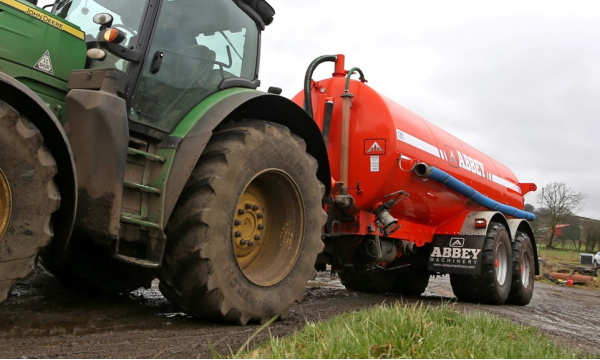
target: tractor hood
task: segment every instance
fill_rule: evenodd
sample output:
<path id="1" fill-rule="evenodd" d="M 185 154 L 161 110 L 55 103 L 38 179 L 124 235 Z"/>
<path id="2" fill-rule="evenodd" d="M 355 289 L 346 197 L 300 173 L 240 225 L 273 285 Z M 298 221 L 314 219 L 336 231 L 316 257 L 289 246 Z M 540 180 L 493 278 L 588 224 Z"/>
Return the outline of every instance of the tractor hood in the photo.
<path id="1" fill-rule="evenodd" d="M 36 91 L 37 83 L 42 83 L 62 91 L 66 91 L 68 80 L 72 69 L 80 69 L 84 67 L 86 58 L 86 46 L 84 40 L 84 33 L 75 25 L 65 21 L 46 11 L 28 3 L 14 0 L 0 0 L 0 71 L 12 76 Z"/>

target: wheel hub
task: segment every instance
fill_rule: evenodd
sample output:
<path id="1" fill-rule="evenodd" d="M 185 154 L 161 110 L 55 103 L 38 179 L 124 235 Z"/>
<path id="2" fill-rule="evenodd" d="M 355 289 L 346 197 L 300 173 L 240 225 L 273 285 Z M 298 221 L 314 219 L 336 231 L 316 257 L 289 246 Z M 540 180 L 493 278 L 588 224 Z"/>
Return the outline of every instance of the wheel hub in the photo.
<path id="1" fill-rule="evenodd" d="M 2 239 L 7 229 L 11 214 L 12 206 L 12 197 L 10 187 L 7 178 L 0 167 L 0 239 Z"/>
<path id="2" fill-rule="evenodd" d="M 508 259 L 505 246 L 501 243 L 499 243 L 496 249 L 495 260 L 495 272 L 497 281 L 499 285 L 503 286 L 507 278 L 507 273 L 509 264 L 508 263 Z"/>
<path id="3" fill-rule="evenodd" d="M 522 285 L 525 287 L 529 287 L 531 268 L 531 260 L 529 252 L 525 251 L 524 251 L 521 258 L 521 277 Z"/>
<path id="4" fill-rule="evenodd" d="M 244 269 L 257 257 L 261 250 L 265 234 L 264 217 L 263 208 L 258 198 L 253 193 L 245 192 L 242 196 L 238 204 L 234 221 L 233 234 L 233 241 L 235 248 L 236 257 L 241 268 Z"/>
<path id="5" fill-rule="evenodd" d="M 232 230 L 232 243 L 237 262 L 245 277 L 256 285 L 263 286 L 270 286 L 276 284 L 285 278 L 294 267 L 302 246 L 304 234 L 304 205 L 296 184 L 286 173 L 280 170 L 269 169 L 260 173 L 249 182 L 241 196 L 235 209 Z"/>

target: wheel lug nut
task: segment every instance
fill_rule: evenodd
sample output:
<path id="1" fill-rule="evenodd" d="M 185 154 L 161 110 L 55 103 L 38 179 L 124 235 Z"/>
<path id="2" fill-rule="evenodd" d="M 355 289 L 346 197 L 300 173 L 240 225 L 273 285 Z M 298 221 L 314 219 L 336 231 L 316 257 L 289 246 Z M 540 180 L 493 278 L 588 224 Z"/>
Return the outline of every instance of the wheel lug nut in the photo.
<path id="1" fill-rule="evenodd" d="M 241 221 L 236 219 L 234 222 L 235 225 L 237 226 L 241 225 Z"/>
<path id="2" fill-rule="evenodd" d="M 246 245 L 247 243 L 247 241 L 245 240 L 241 240 L 240 243 L 242 245 Z"/>
<path id="3" fill-rule="evenodd" d="M 235 237 L 241 237 L 242 235 L 243 234 L 239 231 L 238 231 L 236 232 L 235 233 Z"/>
<path id="4" fill-rule="evenodd" d="M 256 211 L 259 210 L 259 206 L 258 205 L 254 205 L 253 207 L 252 205 L 252 210 Z"/>
<path id="5" fill-rule="evenodd" d="M 263 224 L 259 224 L 258 227 L 259 230 L 264 230 L 264 228 L 265 228 Z"/>
<path id="6" fill-rule="evenodd" d="M 253 208 L 252 204 L 248 203 L 246 203 L 245 206 L 246 209 L 251 209 Z"/>
<path id="7" fill-rule="evenodd" d="M 259 235 L 255 235 L 254 238 L 254 240 L 260 240 L 261 238 L 261 236 Z"/>
<path id="8" fill-rule="evenodd" d="M 245 214 L 245 210 L 243 209 L 239 209 L 238 212 L 239 215 L 241 215 Z"/>
<path id="9" fill-rule="evenodd" d="M 248 246 L 254 246 L 254 242 L 250 241 L 248 242 Z"/>
<path id="10" fill-rule="evenodd" d="M 262 219 L 264 216 L 264 214 L 260 213 L 261 214 L 257 214 L 257 218 Z"/>

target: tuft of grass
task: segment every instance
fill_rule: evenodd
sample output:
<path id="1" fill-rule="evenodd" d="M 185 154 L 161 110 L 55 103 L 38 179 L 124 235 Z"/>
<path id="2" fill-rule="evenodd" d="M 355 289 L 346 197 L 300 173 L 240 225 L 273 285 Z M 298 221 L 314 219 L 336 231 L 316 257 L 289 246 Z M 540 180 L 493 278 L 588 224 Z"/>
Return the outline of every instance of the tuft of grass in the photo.
<path id="1" fill-rule="evenodd" d="M 255 348 L 236 354 L 236 357 L 247 358 L 456 358 L 572 358 L 579 356 L 573 351 L 555 344 L 533 327 L 520 326 L 508 320 L 484 313 L 459 313 L 449 305 L 445 305 L 440 308 L 430 308 L 419 305 L 411 306 L 396 304 L 392 306 L 382 306 L 340 315 L 323 322 L 308 322 L 302 330 L 282 338 L 271 336 L 267 342 Z"/>

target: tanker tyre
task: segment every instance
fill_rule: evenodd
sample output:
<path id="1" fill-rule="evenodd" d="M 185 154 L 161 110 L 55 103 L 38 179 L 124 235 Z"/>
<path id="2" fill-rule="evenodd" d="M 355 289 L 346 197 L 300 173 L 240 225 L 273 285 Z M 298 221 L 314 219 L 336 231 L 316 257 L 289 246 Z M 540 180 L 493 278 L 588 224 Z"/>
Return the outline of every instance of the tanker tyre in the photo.
<path id="1" fill-rule="evenodd" d="M 477 303 L 493 304 L 497 305 L 502 304 L 507 300 L 511 288 L 512 268 L 511 243 L 508 233 L 503 225 L 498 223 L 492 222 L 489 226 L 483 246 L 482 253 L 482 258 L 481 275 L 475 276 L 471 275 L 451 274 L 450 277 L 452 287 L 455 294 L 459 300 Z"/>
<path id="2" fill-rule="evenodd" d="M 60 204 L 60 195 L 54 179 L 57 172 L 56 162 L 44 144 L 44 140 L 39 130 L 27 119 L 22 116 L 11 106 L 0 100 L 0 303 L 6 300 L 14 284 L 31 273 L 34 268 L 39 249 L 48 244 L 53 236 L 51 214 L 58 209 Z"/>
<path id="3" fill-rule="evenodd" d="M 451 286 L 453 290 L 454 295 L 461 301 L 469 302 L 473 302 L 475 297 L 473 289 L 473 276 L 464 275 L 460 274 L 450 274 L 450 280 Z"/>
<path id="4" fill-rule="evenodd" d="M 243 325 L 250 321 L 266 322 L 273 317 L 285 317 L 291 305 L 302 300 L 305 283 L 316 275 L 314 264 L 324 246 L 321 240 L 321 229 L 327 217 L 321 205 L 325 187 L 316 179 L 317 161 L 306 153 L 304 140 L 290 133 L 287 128 L 277 124 L 255 120 L 227 124 L 214 133 L 189 179 L 166 227 L 167 241 L 163 262 L 159 270 L 160 288 L 166 298 L 189 313 L 205 319 L 230 322 Z"/>
<path id="5" fill-rule="evenodd" d="M 424 271 L 415 271 L 407 272 L 398 278 L 396 282 L 400 294 L 404 295 L 415 296 L 420 296 L 424 292 L 427 287 L 429 282 L 430 276 L 426 268 Z"/>
<path id="6" fill-rule="evenodd" d="M 380 270 L 363 270 L 357 269 L 353 266 L 346 266 L 338 273 L 341 282 L 347 290 L 352 291 L 371 293 L 377 293 L 381 294 L 386 293 L 392 293 L 396 290 L 395 281 L 395 274 L 391 272 Z"/>
<path id="7" fill-rule="evenodd" d="M 42 265 L 52 274 L 60 279 L 61 283 L 71 290 L 92 295 L 127 296 L 134 290 L 141 288 L 150 288 L 152 280 L 156 277 L 154 270 L 122 262 L 111 257 L 111 250 L 107 247 L 96 244 L 87 239 L 75 235 L 70 241 L 68 253 L 64 260 L 58 261 L 59 257 L 50 249 L 45 249 L 40 252 L 40 260 Z"/>
<path id="8" fill-rule="evenodd" d="M 347 290 L 353 291 L 384 294 L 389 293 L 413 296 L 418 296 L 422 294 L 427 287 L 429 280 L 429 274 L 427 270 L 423 271 L 408 271 L 402 268 L 394 270 L 379 270 L 361 271 L 352 266 L 348 266 L 339 272 L 340 280 Z"/>
<path id="9" fill-rule="evenodd" d="M 512 283 L 510 293 L 507 302 L 516 305 L 527 305 L 530 301 L 533 294 L 535 279 L 535 269 L 533 248 L 530 240 L 527 234 L 522 232 L 517 232 L 512 247 Z"/>

